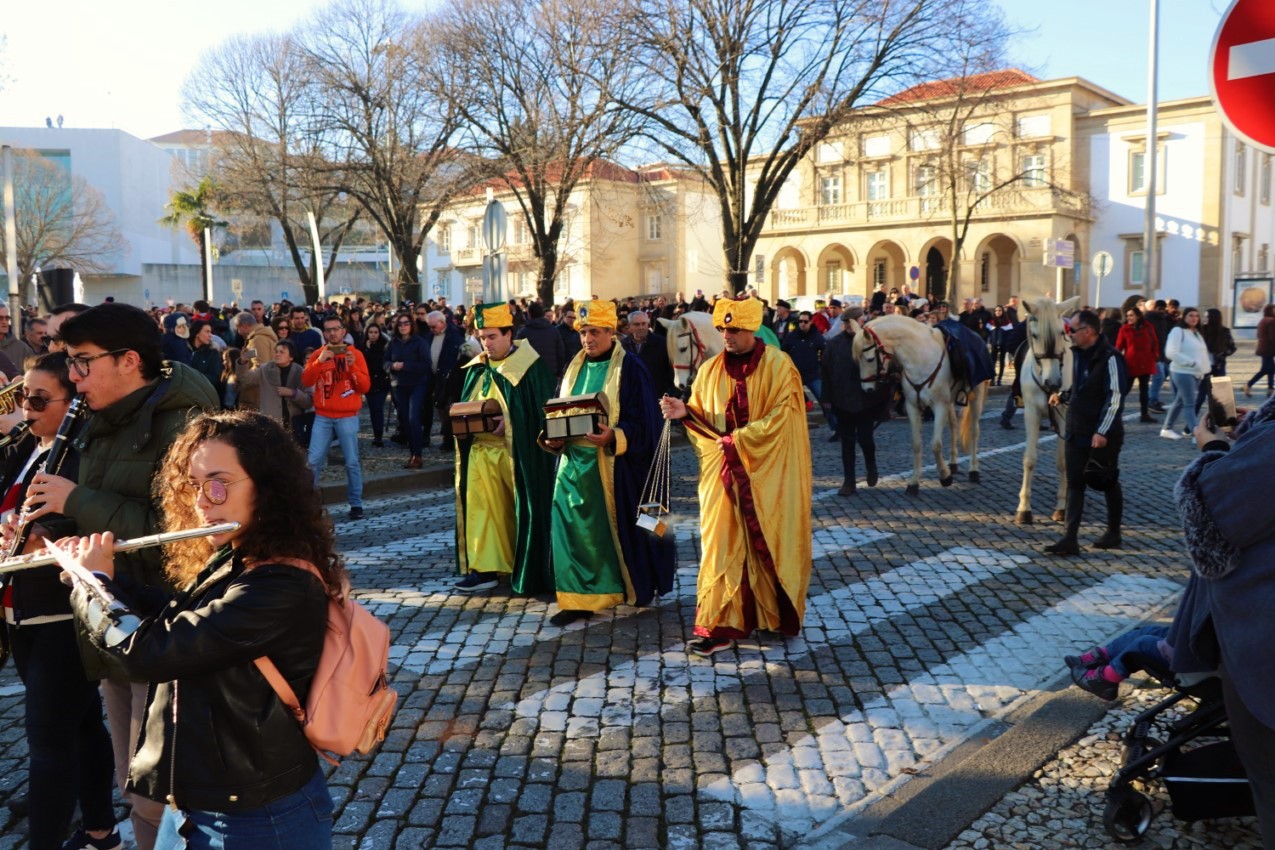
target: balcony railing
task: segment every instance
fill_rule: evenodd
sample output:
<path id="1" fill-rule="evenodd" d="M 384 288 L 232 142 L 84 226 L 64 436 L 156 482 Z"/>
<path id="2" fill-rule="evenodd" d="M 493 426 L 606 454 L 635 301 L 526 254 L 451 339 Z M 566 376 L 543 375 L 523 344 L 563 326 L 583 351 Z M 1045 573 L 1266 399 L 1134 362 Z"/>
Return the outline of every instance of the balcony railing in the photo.
<path id="1" fill-rule="evenodd" d="M 878 200 L 790 209 L 772 210 L 767 223 L 766 231 L 786 231 L 885 222 L 923 222 L 950 215 L 950 200 L 946 195 Z M 1082 199 L 1045 187 L 1002 191 L 983 200 L 974 212 L 974 218 L 1020 214 L 1038 214 L 1052 211 L 1075 215 L 1086 215 L 1086 208 Z"/>

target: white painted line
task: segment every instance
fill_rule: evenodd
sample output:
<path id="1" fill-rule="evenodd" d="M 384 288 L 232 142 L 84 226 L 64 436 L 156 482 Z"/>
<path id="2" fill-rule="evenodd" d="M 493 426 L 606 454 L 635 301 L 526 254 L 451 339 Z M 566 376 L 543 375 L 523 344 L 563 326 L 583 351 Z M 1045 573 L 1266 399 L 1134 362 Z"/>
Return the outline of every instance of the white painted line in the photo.
<path id="1" fill-rule="evenodd" d="M 438 674 L 448 672 L 459 663 L 506 652 L 511 646 L 528 646 L 540 641 L 554 639 L 567 632 L 582 630 L 639 614 L 645 609 L 622 606 L 595 613 L 590 619 L 559 627 L 549 624 L 550 603 L 529 598 L 515 610 L 474 622 L 429 631 L 412 643 L 391 645 L 390 657 L 401 669 L 418 674 Z M 822 529 L 815 532 L 815 559 L 894 536 L 888 533 L 852 528 Z M 449 590 L 427 596 L 424 589 L 409 601 L 397 593 L 377 594 L 357 594 L 360 598 L 382 603 L 385 608 L 373 609 L 375 613 L 389 613 L 406 604 L 439 606 L 456 593 Z M 698 568 L 692 560 L 689 565 L 678 568 L 672 593 L 658 600 L 657 605 L 677 604 L 678 600 L 695 596 Z M 679 545 L 685 546 L 698 536 L 698 529 L 681 525 Z M 940 580 L 927 572 L 926 582 L 934 583 Z M 925 588 L 917 587 L 914 591 L 923 595 Z M 457 580 L 449 577 L 448 588 Z"/>
<path id="2" fill-rule="evenodd" d="M 866 703 L 863 709 L 826 722 L 815 721 L 819 731 L 701 790 L 705 798 L 734 802 L 772 817 L 790 837 L 814 838 L 874 799 L 894 791 L 898 784 L 963 741 L 987 719 L 1004 713 L 1058 676 L 1057 655 L 1068 648 L 1101 643 L 1132 626 L 1180 591 L 1180 586 L 1166 579 L 1116 574 L 1064 600 L 972 650 L 926 672 Z"/>
<path id="3" fill-rule="evenodd" d="M 802 636 L 780 640 L 776 646 L 759 646 L 751 640 L 741 643 L 740 655 L 749 657 L 738 665 L 740 675 L 765 667 L 765 660 L 802 658 L 817 647 L 833 641 L 844 642 L 901 613 L 920 610 L 941 599 L 1029 561 L 1027 557 L 974 548 L 960 547 L 903 566 L 888 573 L 809 598 Z M 600 695 L 607 698 L 610 725 L 630 723 L 634 715 L 659 711 L 659 696 L 681 702 L 678 689 L 689 684 L 693 697 L 715 693 L 695 684 L 721 680 L 716 666 L 701 661 L 691 664 L 682 646 L 645 655 L 607 671 L 564 683 L 500 707 L 524 718 L 539 718 L 540 728 L 549 731 L 567 731 L 570 738 L 599 734 L 596 720 Z M 729 681 L 738 686 L 738 679 L 732 676 Z"/>
<path id="4" fill-rule="evenodd" d="M 1275 38 L 1232 46 L 1229 51 L 1228 64 L 1228 80 L 1243 79 L 1275 73 Z"/>

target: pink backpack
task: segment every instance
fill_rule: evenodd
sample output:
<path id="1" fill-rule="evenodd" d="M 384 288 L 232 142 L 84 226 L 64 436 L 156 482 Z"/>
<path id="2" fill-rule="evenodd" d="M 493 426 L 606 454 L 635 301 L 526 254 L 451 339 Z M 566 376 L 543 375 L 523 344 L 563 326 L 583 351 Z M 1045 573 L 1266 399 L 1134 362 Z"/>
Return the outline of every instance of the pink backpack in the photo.
<path id="1" fill-rule="evenodd" d="M 322 653 L 312 682 L 306 708 L 301 707 L 295 693 L 273 663 L 266 657 L 256 659 L 255 664 L 284 704 L 299 721 L 309 742 L 329 763 L 339 763 L 329 753 L 345 756 L 355 752 L 368 753 L 384 739 L 396 707 L 398 693 L 388 685 L 387 673 L 390 629 L 355 600 L 349 598 L 348 582 L 338 595 L 329 595 L 328 622 Z M 304 569 L 323 580 L 316 567 L 308 562 L 291 559 L 271 561 Z"/>

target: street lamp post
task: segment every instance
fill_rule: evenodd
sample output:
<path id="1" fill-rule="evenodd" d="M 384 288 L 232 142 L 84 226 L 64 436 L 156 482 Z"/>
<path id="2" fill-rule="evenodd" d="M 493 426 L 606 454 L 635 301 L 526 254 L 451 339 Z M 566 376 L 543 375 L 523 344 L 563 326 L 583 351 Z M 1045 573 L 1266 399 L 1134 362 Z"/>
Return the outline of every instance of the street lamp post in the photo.
<path id="1" fill-rule="evenodd" d="M 1150 6 L 1149 56 L 1148 61 L 1147 146 L 1146 166 L 1147 170 L 1145 214 L 1143 246 L 1143 285 L 1145 299 L 1151 300 L 1157 287 L 1158 267 L 1156 245 L 1156 206 L 1158 155 L 1157 145 L 1158 101 L 1157 69 L 1158 57 L 1159 0 L 1149 0 Z"/>

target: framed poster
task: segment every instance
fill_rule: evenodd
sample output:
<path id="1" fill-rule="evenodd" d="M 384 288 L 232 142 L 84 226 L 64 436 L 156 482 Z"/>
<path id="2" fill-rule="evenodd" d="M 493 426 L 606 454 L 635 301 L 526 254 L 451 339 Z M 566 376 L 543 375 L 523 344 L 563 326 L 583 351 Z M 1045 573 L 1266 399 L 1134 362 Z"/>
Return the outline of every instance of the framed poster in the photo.
<path id="1" fill-rule="evenodd" d="M 1275 299 L 1275 279 L 1266 275 L 1265 277 L 1238 278 L 1233 281 L 1233 315 L 1232 328 L 1255 328 L 1262 316 L 1264 308 Z"/>

